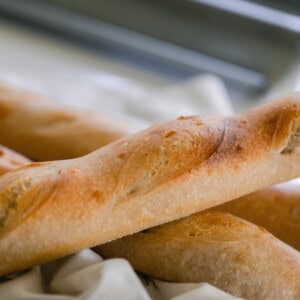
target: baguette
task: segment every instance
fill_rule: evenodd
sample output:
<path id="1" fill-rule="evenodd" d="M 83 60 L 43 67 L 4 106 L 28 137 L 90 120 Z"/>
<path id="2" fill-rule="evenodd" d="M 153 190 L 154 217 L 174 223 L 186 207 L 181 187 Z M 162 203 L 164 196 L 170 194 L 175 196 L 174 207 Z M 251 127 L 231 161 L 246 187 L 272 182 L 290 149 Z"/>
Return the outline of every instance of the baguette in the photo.
<path id="1" fill-rule="evenodd" d="M 220 205 L 211 208 L 210 211 L 219 211 L 228 212 L 255 224 L 263 227 L 278 238 L 298 250 L 300 250 L 300 235 L 295 233 L 300 232 L 300 181 L 291 181 L 281 184 L 260 190 Z M 30 163 L 30 160 L 23 156 L 5 147 L 0 145 L 0 176 L 13 169 Z"/>
<path id="2" fill-rule="evenodd" d="M 83 248 L 98 245 L 139 231 L 181 218 L 276 183 L 300 176 L 298 129 L 300 120 L 300 106 L 295 95 L 244 114 L 230 117 L 182 117 L 119 140 L 84 157 L 68 160 L 43 163 L 35 163 L 7 173 L 0 178 L 0 274 L 5 274 L 23 269 L 67 255 Z"/>
<path id="3" fill-rule="evenodd" d="M 127 259 L 136 270 L 165 281 L 190 283 L 207 282 L 235 296 L 247 299 L 263 300 L 270 299 L 300 299 L 300 253 L 277 239 L 265 230 L 230 214 L 222 212 L 213 211 L 199 213 L 181 220 L 146 230 L 137 234 L 114 241 L 96 248 L 96 251 L 106 258 L 119 257 Z"/>
<path id="4" fill-rule="evenodd" d="M 30 160 L 25 157 L 24 156 L 1 145 L 0 146 L 0 176 L 9 171 L 16 168 L 30 163 Z"/>
<path id="5" fill-rule="evenodd" d="M 57 107 L 50 101 L 37 94 L 22 90 L 9 87 L 4 85 L 0 85 L 0 143 L 23 154 L 32 159 L 38 161 L 43 161 L 78 157 L 89 153 L 130 133 L 129 127 L 112 119 L 90 112 L 86 112 Z"/>
<path id="6" fill-rule="evenodd" d="M 265 228 L 274 235 L 291 246 L 300 251 L 300 184 L 292 181 L 255 192 L 237 199 L 215 207 L 211 209 L 221 211 L 228 212 Z"/>

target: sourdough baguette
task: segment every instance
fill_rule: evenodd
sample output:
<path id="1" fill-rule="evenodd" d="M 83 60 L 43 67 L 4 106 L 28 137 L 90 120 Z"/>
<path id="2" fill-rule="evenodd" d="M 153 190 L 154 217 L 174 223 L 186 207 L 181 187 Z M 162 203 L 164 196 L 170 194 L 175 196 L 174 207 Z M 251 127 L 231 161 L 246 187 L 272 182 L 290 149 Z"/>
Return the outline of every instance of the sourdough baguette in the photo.
<path id="1" fill-rule="evenodd" d="M 160 279 L 172 282 L 181 282 L 188 283 L 207 282 L 233 295 L 247 299 L 263 300 L 270 299 L 300 299 L 300 253 L 277 239 L 265 230 L 230 214 L 222 212 L 213 211 L 199 213 L 181 220 L 146 230 L 137 234 L 114 241 L 96 248 L 96 251 L 106 258 L 121 257 L 127 259 L 136 270 Z"/>
<path id="2" fill-rule="evenodd" d="M 81 156 L 89 153 L 130 133 L 129 127 L 112 119 L 90 112 L 85 112 L 57 107 L 50 101 L 37 94 L 22 90 L 9 87 L 4 85 L 0 85 L 0 143 L 15 150 L 36 161 L 41 161 L 72 158 Z"/>
<path id="3" fill-rule="evenodd" d="M 6 274 L 52 260 L 77 251 L 83 248 L 97 245 L 158 225 L 178 219 L 249 193 L 272 184 L 300 176 L 298 130 L 300 119 L 300 104 L 296 102 L 297 96 L 292 96 L 247 113 L 231 117 L 181 117 L 176 120 L 162 124 L 115 142 L 81 158 L 70 160 L 33 164 L 3 175 L 0 179 L 0 274 Z"/>
<path id="4" fill-rule="evenodd" d="M 30 163 L 30 160 L 25 157 L 24 156 L 1 145 L 0 146 L 0 176 L 9 171 L 16 168 Z"/>
<path id="5" fill-rule="evenodd" d="M 265 228 L 274 235 L 291 246 L 300 251 L 300 183 L 292 181 L 258 191 L 210 209 L 213 210 L 228 212 Z"/>

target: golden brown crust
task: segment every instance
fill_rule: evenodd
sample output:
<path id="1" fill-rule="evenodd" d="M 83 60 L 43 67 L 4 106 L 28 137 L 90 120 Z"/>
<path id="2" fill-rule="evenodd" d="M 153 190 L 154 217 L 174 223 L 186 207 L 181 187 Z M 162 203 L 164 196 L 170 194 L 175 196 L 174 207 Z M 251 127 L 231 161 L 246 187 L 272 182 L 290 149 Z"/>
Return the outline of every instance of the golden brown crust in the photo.
<path id="1" fill-rule="evenodd" d="M 157 227 L 149 229 L 134 235 L 120 239 L 98 247 L 95 250 L 106 258 L 121 257 L 127 259 L 136 270 L 160 279 L 172 282 L 183 282 L 187 283 L 207 282 L 224 290 L 236 296 L 248 299 L 300 299 L 300 253 L 281 242 L 266 231 L 254 225 L 227 213 L 213 211 L 195 214 L 184 219 Z"/>
<path id="2" fill-rule="evenodd" d="M 275 186 L 258 191 L 210 209 L 211 211 L 215 210 L 228 212 L 265 228 L 274 235 L 291 246 L 300 251 L 300 183 L 294 182 L 290 182 L 276 186 Z"/>
<path id="3" fill-rule="evenodd" d="M 30 160 L 25 157 L 24 156 L 1 145 L 0 146 L 0 176 L 9 171 L 19 167 L 30 163 Z"/>
<path id="4" fill-rule="evenodd" d="M 0 143 L 1 143 L 29 157 L 34 160 L 40 161 L 71 158 L 78 157 L 89 153 L 130 133 L 129 127 L 112 119 L 90 112 L 86 112 L 57 107 L 49 101 L 41 96 L 27 91 L 15 89 L 4 85 L 0 85 Z"/>
<path id="5" fill-rule="evenodd" d="M 278 182 L 300 176 L 299 154 L 295 151 L 282 153 L 289 143 L 293 134 L 292 127 L 299 121 L 300 105 L 292 98 L 273 103 L 249 113 L 229 118 L 201 117 L 182 118 L 162 124 L 115 142 L 87 156 L 71 160 L 35 164 L 8 173 L 0 179 L 0 215 L 1 219 L 0 244 L 0 275 L 15 271 L 75 252 L 82 248 L 96 245 L 158 225 L 187 216 L 191 214 L 225 202 Z"/>

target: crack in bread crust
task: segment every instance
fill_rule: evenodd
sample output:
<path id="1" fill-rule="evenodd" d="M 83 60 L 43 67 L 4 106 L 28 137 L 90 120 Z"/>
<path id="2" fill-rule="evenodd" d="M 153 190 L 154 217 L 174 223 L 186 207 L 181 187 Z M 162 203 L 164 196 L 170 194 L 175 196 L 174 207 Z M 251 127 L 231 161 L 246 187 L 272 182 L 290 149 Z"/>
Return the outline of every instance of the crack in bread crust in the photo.
<path id="1" fill-rule="evenodd" d="M 299 152 L 300 144 L 300 122 L 298 121 L 297 123 L 297 121 L 293 123 L 292 128 L 291 134 L 287 144 L 285 148 L 281 151 L 281 154 L 290 154 L 295 152 L 295 151 Z"/>
<path id="2" fill-rule="evenodd" d="M 26 179 L 24 180 L 18 184 L 10 186 L 5 192 L 7 192 L 3 195 L 0 195 L 0 205 L 1 203 L 0 212 L 0 229 L 5 228 L 5 224 L 9 214 L 11 213 L 11 210 L 15 210 L 16 206 L 17 206 L 17 202 L 21 195 L 29 189 L 31 185 L 32 184 L 30 180 Z"/>

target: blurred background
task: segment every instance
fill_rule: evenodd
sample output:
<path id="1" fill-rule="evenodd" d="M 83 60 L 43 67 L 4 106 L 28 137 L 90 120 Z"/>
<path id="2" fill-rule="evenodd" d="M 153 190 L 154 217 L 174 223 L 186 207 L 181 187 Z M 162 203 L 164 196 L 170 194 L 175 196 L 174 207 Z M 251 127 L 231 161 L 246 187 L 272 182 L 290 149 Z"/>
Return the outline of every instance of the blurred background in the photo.
<path id="1" fill-rule="evenodd" d="M 245 109 L 271 97 L 283 95 L 300 88 L 300 48 L 299 44 L 300 24 L 300 2 L 296 0 L 285 1 L 199 0 L 84 0 L 0 0 L 0 80 L 16 85 L 24 86 L 46 94 L 68 104 L 84 107 L 94 106 L 108 114 L 125 119 L 123 112 L 138 111 L 133 118 L 140 127 L 180 113 L 190 113 L 207 112 L 228 113 Z M 154 115 L 160 113 L 166 117 L 156 119 Z"/>

